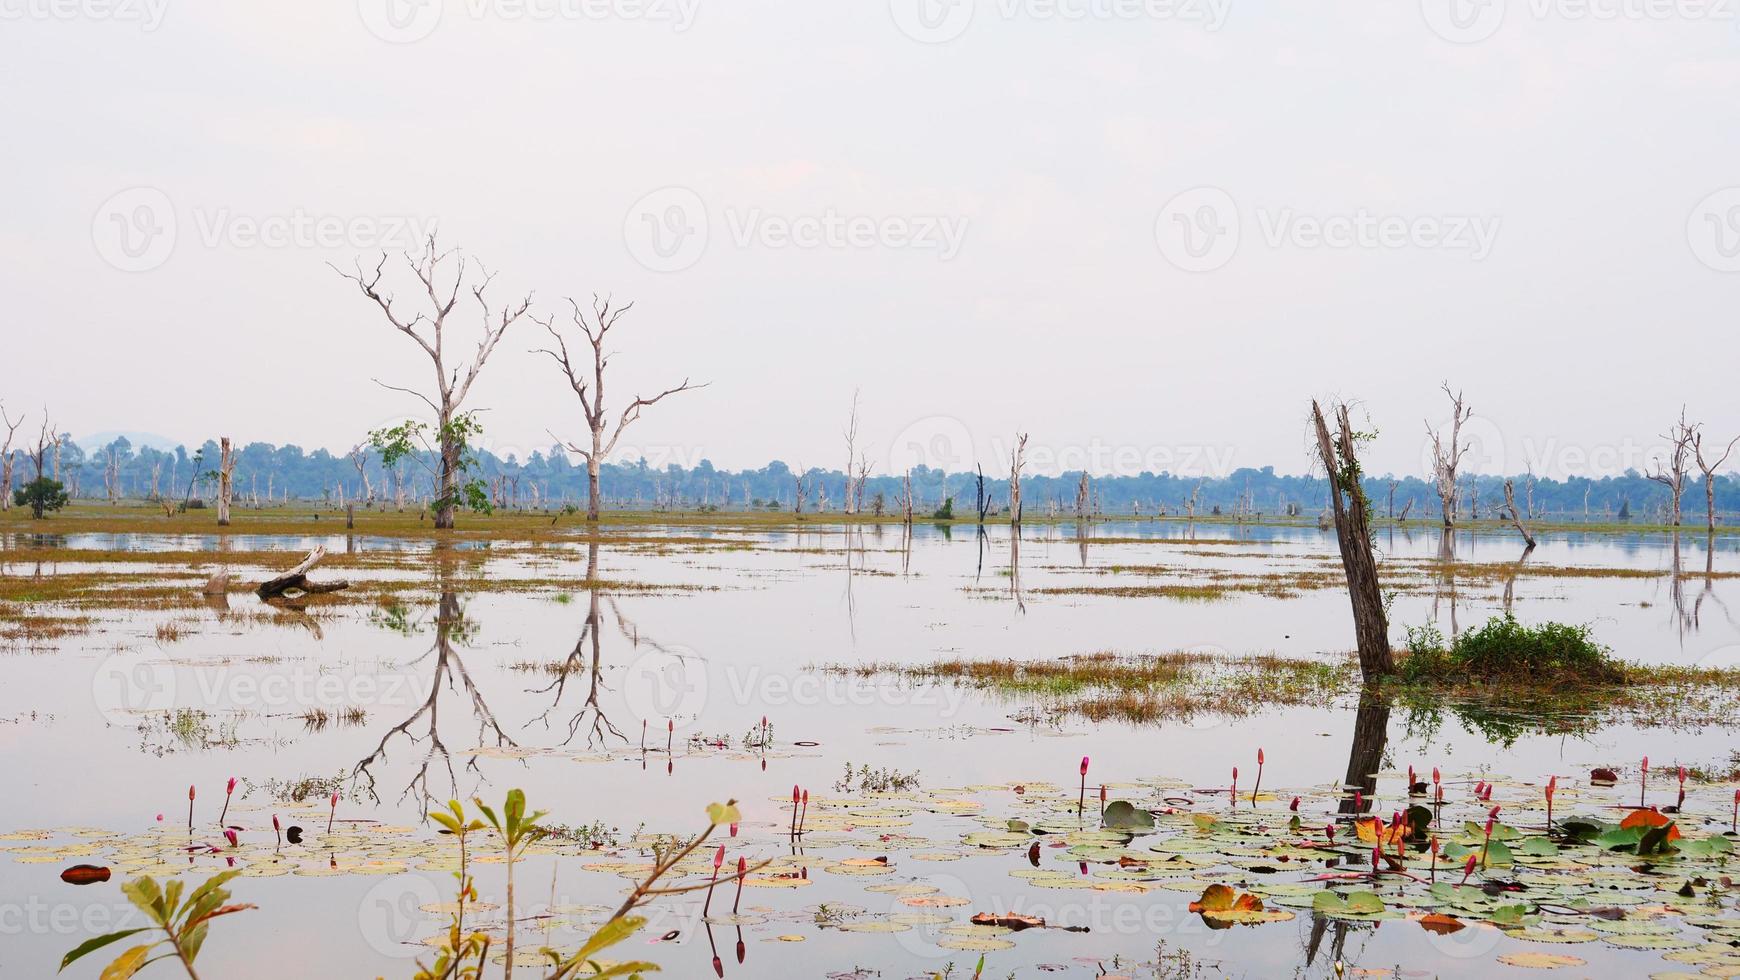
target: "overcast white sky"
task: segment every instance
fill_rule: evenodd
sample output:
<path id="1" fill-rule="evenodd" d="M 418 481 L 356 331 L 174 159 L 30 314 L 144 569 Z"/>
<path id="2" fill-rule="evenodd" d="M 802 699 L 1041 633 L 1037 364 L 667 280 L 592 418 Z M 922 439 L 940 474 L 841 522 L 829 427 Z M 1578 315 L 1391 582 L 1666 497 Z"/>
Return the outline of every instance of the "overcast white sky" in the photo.
<path id="1" fill-rule="evenodd" d="M 369 383 L 427 384 L 424 356 L 325 265 L 396 248 L 427 223 L 499 272 L 494 296 L 533 290 L 536 310 L 561 314 L 564 296 L 609 292 L 638 306 L 620 328 L 616 400 L 690 376 L 712 387 L 656 407 L 623 442 L 659 461 L 842 466 L 841 430 L 854 386 L 879 471 L 934 451 L 947 463 L 992 462 L 1018 427 L 1045 453 L 1099 470 L 1306 464 L 1303 417 L 1312 395 L 1358 396 L 1382 432 L 1370 470 L 1422 473 L 1423 418 L 1445 416 L 1441 379 L 1467 389 L 1489 465 L 1559 474 L 1636 466 L 1684 401 L 1722 442 L 1740 431 L 1733 385 L 1740 253 L 1740 2 L 1599 0 L 1595 4 L 1456 1 L 1042 0 L 361 0 L 0 0 L 0 163 L 6 176 L 0 259 L 6 310 L 0 396 L 14 413 L 48 403 L 66 431 L 143 430 L 191 441 L 217 435 L 342 449 L 417 404 Z M 473 392 L 494 449 L 524 451 L 582 431 L 572 394 L 537 356 L 542 329 L 527 320 L 511 331 Z M 467 321 L 449 340 L 455 358 L 474 343 Z"/>

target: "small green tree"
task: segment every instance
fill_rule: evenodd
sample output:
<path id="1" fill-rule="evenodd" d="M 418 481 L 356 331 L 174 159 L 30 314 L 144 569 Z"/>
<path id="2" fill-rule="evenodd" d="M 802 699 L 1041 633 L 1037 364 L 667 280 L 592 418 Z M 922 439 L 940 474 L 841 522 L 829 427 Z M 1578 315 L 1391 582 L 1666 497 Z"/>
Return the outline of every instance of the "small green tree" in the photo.
<path id="1" fill-rule="evenodd" d="M 46 477 L 39 477 L 14 491 L 14 503 L 19 506 L 27 506 L 31 508 L 33 519 L 43 519 L 47 513 L 58 510 L 66 506 L 69 501 L 69 495 L 60 482 Z"/>
<path id="2" fill-rule="evenodd" d="M 483 432 L 474 412 L 456 414 L 440 431 L 433 444 L 428 437 L 431 427 L 426 423 L 410 419 L 396 426 L 369 432 L 369 444 L 381 454 L 382 465 L 390 469 L 402 460 L 415 460 L 429 471 L 438 491 L 430 506 L 439 514 L 450 514 L 453 509 L 462 506 L 477 512 L 488 513 L 493 509 L 484 482 L 474 477 L 466 479 L 479 466 L 471 443 Z M 431 465 L 431 458 L 437 459 L 440 466 Z"/>

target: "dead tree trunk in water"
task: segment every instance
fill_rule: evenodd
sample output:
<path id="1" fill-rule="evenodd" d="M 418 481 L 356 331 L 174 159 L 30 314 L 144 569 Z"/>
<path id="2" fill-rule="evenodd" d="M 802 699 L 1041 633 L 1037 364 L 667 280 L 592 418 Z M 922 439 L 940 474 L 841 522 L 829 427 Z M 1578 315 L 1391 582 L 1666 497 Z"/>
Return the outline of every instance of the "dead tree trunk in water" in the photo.
<path id="1" fill-rule="evenodd" d="M 1524 523 L 1518 510 L 1514 493 L 1514 482 L 1510 479 L 1505 479 L 1503 489 L 1506 507 L 1512 522 L 1525 541 L 1527 548 L 1532 550 L 1536 545 L 1536 541 L 1528 527 Z"/>
<path id="2" fill-rule="evenodd" d="M 226 526 L 230 525 L 230 512 L 233 489 L 233 475 L 236 459 L 230 437 L 222 437 L 220 441 L 220 457 L 218 471 L 218 491 L 217 498 L 218 526 Z"/>
<path id="3" fill-rule="evenodd" d="M 1694 458 L 1702 474 L 1706 496 L 1708 530 L 1713 533 L 1716 525 L 1715 488 L 1714 482 L 1715 472 L 1726 462 L 1740 438 L 1730 442 L 1720 457 L 1712 462 L 1706 459 L 1702 449 L 1702 433 L 1698 432 L 1693 438 Z"/>
<path id="4" fill-rule="evenodd" d="M 9 510 L 12 504 L 12 489 L 14 470 L 14 459 L 11 447 L 15 432 L 24 420 L 25 416 L 21 416 L 18 422 L 12 422 L 0 406 L 0 422 L 3 422 L 7 430 L 3 448 L 0 448 L 0 511 Z"/>
<path id="5" fill-rule="evenodd" d="M 587 521 L 599 521 L 601 505 L 601 466 L 614 450 L 624 430 L 639 419 L 643 410 L 672 395 L 706 386 L 692 385 L 687 378 L 679 385 L 651 397 L 636 396 L 618 416 L 612 430 L 605 403 L 606 370 L 611 356 L 605 348 L 607 334 L 635 304 L 614 307 L 610 299 L 600 299 L 595 293 L 591 317 L 570 297 L 572 319 L 594 352 L 589 377 L 584 364 L 577 368 L 570 357 L 565 341 L 555 327 L 553 317 L 539 322 L 557 343 L 554 350 L 544 349 L 533 352 L 546 354 L 556 361 L 580 402 L 590 438 L 589 448 L 566 442 L 568 449 L 580 455 L 586 463 L 588 483 Z"/>
<path id="6" fill-rule="evenodd" d="M 1367 501 L 1360 482 L 1361 474 L 1353 431 L 1345 404 L 1335 406 L 1339 433 L 1332 437 L 1319 404 L 1313 401 L 1313 420 L 1320 456 L 1329 477 L 1335 527 L 1349 588 L 1362 674 L 1368 682 L 1394 672 L 1394 663 L 1387 633 L 1387 621 L 1370 534 Z"/>
<path id="7" fill-rule="evenodd" d="M 1446 382 L 1442 387 L 1452 403 L 1453 412 L 1450 428 L 1450 445 L 1446 448 L 1443 444 L 1441 432 L 1427 423 L 1427 429 L 1433 450 L 1433 473 L 1435 485 L 1440 498 L 1444 528 L 1454 527 L 1459 495 L 1458 470 L 1468 447 L 1462 445 L 1460 436 L 1462 425 L 1472 417 L 1472 409 L 1465 406 L 1462 392 L 1452 393 Z"/>
<path id="8" fill-rule="evenodd" d="M 1025 446 L 1028 438 L 1026 434 L 1017 434 L 1016 446 L 1011 453 L 1011 470 L 1009 490 L 1010 519 L 1012 526 L 1019 528 L 1022 520 L 1021 491 L 1020 481 L 1024 460 Z"/>
<path id="9" fill-rule="evenodd" d="M 1684 491 L 1689 450 L 1698 434 L 1698 426 L 1686 423 L 1684 407 L 1680 419 L 1664 436 L 1669 442 L 1671 450 L 1667 458 L 1667 469 L 1663 471 L 1661 463 L 1657 463 L 1655 471 L 1646 473 L 1647 479 L 1667 486 L 1671 496 L 1671 524 L 1677 528 L 1682 522 L 1682 499 Z"/>

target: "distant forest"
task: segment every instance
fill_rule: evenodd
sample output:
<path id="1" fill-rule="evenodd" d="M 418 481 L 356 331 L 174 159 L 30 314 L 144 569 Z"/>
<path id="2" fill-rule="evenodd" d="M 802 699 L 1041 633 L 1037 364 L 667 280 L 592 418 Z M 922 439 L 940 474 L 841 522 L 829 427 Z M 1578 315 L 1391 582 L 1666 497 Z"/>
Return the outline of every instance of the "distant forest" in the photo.
<path id="1" fill-rule="evenodd" d="M 1091 478 L 1083 496 L 1081 473 L 1022 477 L 1024 512 L 1030 516 L 1075 514 L 1080 499 L 1096 515 L 1315 515 L 1327 504 L 1327 481 L 1320 477 L 1277 474 L 1272 467 L 1238 469 L 1225 478 L 1207 479 L 1163 473 Z M 431 493 L 430 471 L 413 459 L 388 471 L 373 451 L 338 456 L 326 450 L 254 443 L 241 448 L 233 479 L 238 506 L 264 506 L 314 502 L 332 506 L 414 506 Z M 724 471 L 705 461 L 692 468 L 641 463 L 604 464 L 601 484 L 609 507 L 641 510 L 794 509 L 799 476 L 781 460 L 753 470 Z M 124 438 L 90 449 L 65 441 L 58 462 L 60 477 L 76 500 L 199 499 L 210 492 L 219 448 L 214 440 L 195 450 L 136 448 Z M 1516 477 L 1517 506 L 1535 519 L 1662 521 L 1670 502 L 1667 488 L 1632 470 L 1619 477 L 1556 480 Z M 496 507 L 553 510 L 586 501 L 586 473 L 557 446 L 523 460 L 479 451 L 477 472 Z M 1371 476 L 1364 482 L 1376 516 L 1435 517 L 1439 510 L 1438 495 L 1428 478 Z M 977 497 L 976 474 L 919 468 L 911 472 L 915 511 L 928 515 L 952 497 L 956 515 L 971 516 Z M 839 511 L 844 501 L 846 477 L 841 471 L 811 468 L 803 476 L 805 511 Z M 1502 506 L 1502 475 L 1473 475 L 1462 478 L 1463 517 L 1497 517 Z M 891 513 L 903 493 L 900 476 L 869 476 L 864 485 L 865 510 L 874 510 L 878 496 Z M 1702 523 L 1705 507 L 1703 479 L 1695 471 L 1687 477 L 1683 506 L 1686 524 Z M 1740 479 L 1727 474 L 1716 478 L 1718 512 L 1740 512 Z M 995 514 L 1007 501 L 1007 480 L 987 477 L 984 489 Z M 21 457 L 14 472 L 27 474 L 29 464 Z"/>

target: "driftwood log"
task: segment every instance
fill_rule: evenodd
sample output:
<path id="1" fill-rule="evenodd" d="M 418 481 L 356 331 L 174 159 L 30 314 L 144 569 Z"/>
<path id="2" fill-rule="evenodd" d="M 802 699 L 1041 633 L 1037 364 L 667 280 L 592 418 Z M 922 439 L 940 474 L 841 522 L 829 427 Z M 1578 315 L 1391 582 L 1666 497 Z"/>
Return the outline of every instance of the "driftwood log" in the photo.
<path id="1" fill-rule="evenodd" d="M 338 581 L 327 583 L 308 582 L 307 575 L 327 554 L 324 546 L 317 546 L 304 560 L 284 574 L 271 579 L 261 584 L 256 591 L 262 599 L 279 598 L 292 591 L 308 594 L 320 594 L 340 591 L 349 588 L 348 581 Z"/>

